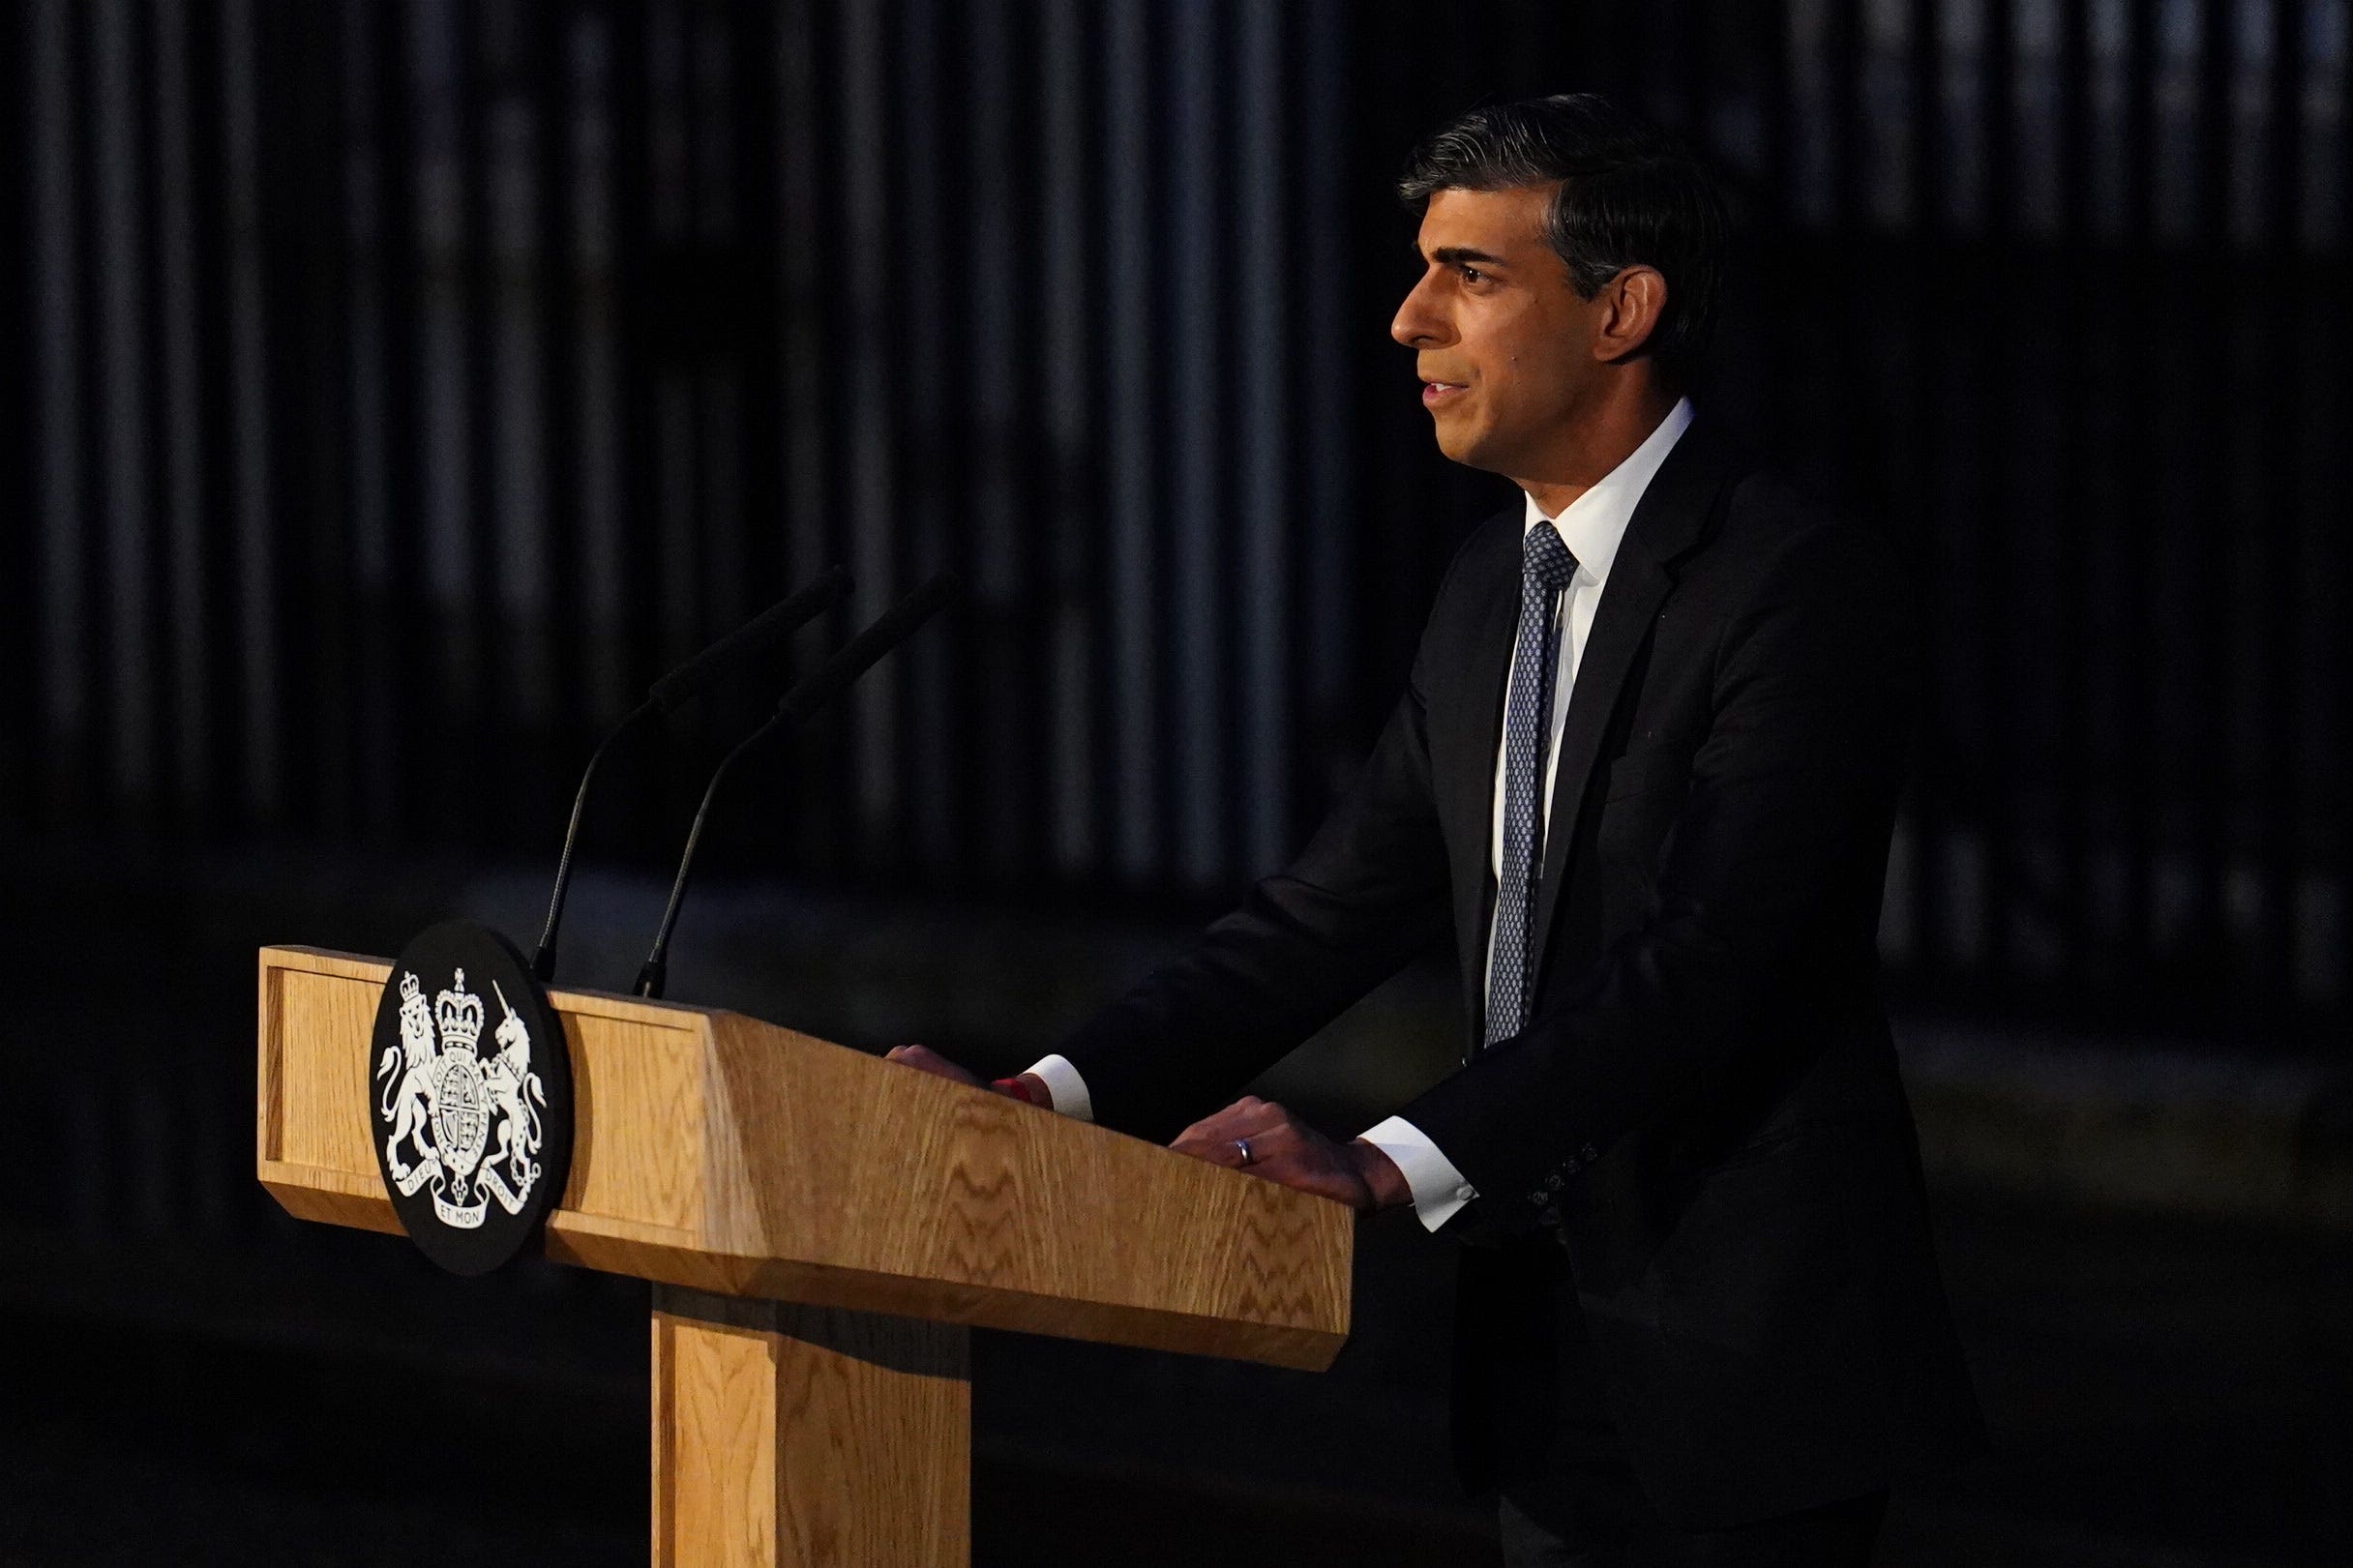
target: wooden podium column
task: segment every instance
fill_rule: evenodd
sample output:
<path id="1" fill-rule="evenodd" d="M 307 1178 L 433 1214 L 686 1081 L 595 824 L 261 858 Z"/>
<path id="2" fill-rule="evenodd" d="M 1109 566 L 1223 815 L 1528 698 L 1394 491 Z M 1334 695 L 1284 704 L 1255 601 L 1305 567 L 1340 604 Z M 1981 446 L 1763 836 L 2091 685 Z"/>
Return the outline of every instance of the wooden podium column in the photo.
<path id="1" fill-rule="evenodd" d="M 652 1559 L 658 1568 L 794 1568 L 823 1564 L 854 1568 L 963 1568 L 969 1561 L 969 1330 L 962 1325 L 655 1287 L 652 1318 Z"/>

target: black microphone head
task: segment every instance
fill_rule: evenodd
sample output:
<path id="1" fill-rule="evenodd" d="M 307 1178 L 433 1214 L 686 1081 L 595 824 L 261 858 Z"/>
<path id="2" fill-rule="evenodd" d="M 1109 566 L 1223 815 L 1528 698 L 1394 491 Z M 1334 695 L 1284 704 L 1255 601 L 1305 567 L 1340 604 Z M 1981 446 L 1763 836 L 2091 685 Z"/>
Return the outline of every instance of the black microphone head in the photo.
<path id="1" fill-rule="evenodd" d="M 734 667 L 841 601 L 852 589 L 853 577 L 838 564 L 816 580 L 778 603 L 654 682 L 648 695 L 664 712 L 670 712 Z"/>
<path id="2" fill-rule="evenodd" d="M 777 718 L 796 723 L 809 717 L 911 635 L 957 595 L 958 583 L 953 572 L 940 571 L 888 608 L 834 654 L 814 673 L 788 692 L 778 704 Z"/>

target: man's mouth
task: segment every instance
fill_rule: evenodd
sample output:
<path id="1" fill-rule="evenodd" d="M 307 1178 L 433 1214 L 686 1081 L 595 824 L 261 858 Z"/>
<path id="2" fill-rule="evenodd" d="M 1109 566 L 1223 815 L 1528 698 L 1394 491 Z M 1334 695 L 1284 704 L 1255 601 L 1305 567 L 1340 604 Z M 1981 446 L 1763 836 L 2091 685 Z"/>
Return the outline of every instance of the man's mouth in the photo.
<path id="1" fill-rule="evenodd" d="M 1422 398 L 1425 406 L 1434 407 L 1445 404 L 1467 392 L 1467 384 L 1426 380 L 1423 385 Z"/>

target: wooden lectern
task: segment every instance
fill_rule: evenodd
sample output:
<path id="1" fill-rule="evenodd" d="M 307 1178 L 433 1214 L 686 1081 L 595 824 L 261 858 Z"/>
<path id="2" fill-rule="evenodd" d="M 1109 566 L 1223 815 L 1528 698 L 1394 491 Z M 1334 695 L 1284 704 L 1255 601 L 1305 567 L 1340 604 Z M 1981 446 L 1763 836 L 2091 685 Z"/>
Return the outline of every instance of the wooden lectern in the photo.
<path id="1" fill-rule="evenodd" d="M 652 1560 L 663 1568 L 742 1564 L 927 1565 L 968 1561 L 968 1324 L 1324 1370 L 1348 1334 L 1354 1215 L 1341 1205 L 736 1014 L 597 992 L 553 991 L 574 1069 L 575 1140 L 567 1188 L 545 1227 L 549 1257 L 652 1281 Z M 399 1232 L 372 1147 L 370 1038 L 388 962 L 315 950 L 272 946 L 260 953 L 256 1173 L 286 1210 L 309 1220 Z"/>

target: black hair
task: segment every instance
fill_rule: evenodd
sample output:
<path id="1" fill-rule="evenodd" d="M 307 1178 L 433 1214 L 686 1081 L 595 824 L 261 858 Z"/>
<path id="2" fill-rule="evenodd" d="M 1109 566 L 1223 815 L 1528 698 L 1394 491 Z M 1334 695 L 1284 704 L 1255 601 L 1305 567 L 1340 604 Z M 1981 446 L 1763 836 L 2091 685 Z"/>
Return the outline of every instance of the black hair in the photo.
<path id="1" fill-rule="evenodd" d="M 1418 216 L 1439 190 L 1495 191 L 1559 182 L 1546 217 L 1546 239 L 1564 261 L 1578 296 L 1590 300 L 1621 270 L 1638 263 L 1655 268 L 1667 281 L 1667 308 L 1645 345 L 1663 376 L 1676 385 L 1687 379 L 1711 334 L 1730 225 L 1722 189 L 1710 166 L 1681 140 L 1596 94 L 1576 92 L 1473 108 L 1417 147 L 1397 186 L 1402 200 Z"/>

